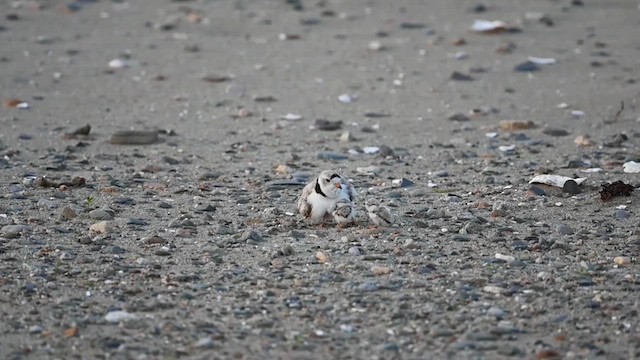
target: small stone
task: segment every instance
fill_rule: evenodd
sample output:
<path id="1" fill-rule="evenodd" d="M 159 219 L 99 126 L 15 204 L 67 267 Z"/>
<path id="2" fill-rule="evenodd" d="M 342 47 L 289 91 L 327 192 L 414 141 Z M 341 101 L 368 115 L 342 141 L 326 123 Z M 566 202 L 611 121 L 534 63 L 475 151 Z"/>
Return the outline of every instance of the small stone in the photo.
<path id="1" fill-rule="evenodd" d="M 531 61 L 526 61 L 524 62 L 519 64 L 514 67 L 514 71 L 517 72 L 535 72 L 541 70 L 541 66 L 540 66 L 535 63 Z"/>
<path id="2" fill-rule="evenodd" d="M 449 116 L 448 120 L 452 121 L 461 122 L 465 122 L 470 121 L 470 118 L 464 114 L 460 113 L 457 113 L 450 116 Z"/>
<path id="3" fill-rule="evenodd" d="M 105 234 L 111 231 L 112 229 L 112 224 L 108 221 L 100 221 L 100 222 L 90 225 L 89 230 L 96 233 Z"/>
<path id="4" fill-rule="evenodd" d="M 62 209 L 60 212 L 60 218 L 64 220 L 70 220 L 77 217 L 77 215 L 76 211 L 72 209 L 73 208 L 67 206 L 67 207 L 62 208 Z"/>
<path id="5" fill-rule="evenodd" d="M 487 315 L 492 316 L 497 318 L 501 318 L 505 316 L 505 311 L 497 307 L 492 307 L 487 310 Z"/>
<path id="6" fill-rule="evenodd" d="M 499 122 L 499 126 L 501 130 L 508 131 L 517 131 L 530 129 L 535 127 L 535 123 L 533 121 L 517 120 L 503 120 Z"/>
<path id="7" fill-rule="evenodd" d="M 288 166 L 284 164 L 281 164 L 276 167 L 275 172 L 282 175 L 287 175 L 291 172 L 291 168 Z"/>
<path id="8" fill-rule="evenodd" d="M 577 182 L 575 180 L 569 179 L 563 184 L 563 192 L 565 192 L 573 195 L 578 194 L 581 192 Z"/>
<path id="9" fill-rule="evenodd" d="M 516 259 L 512 256 L 508 255 L 504 255 L 500 253 L 496 253 L 495 256 L 496 259 L 502 260 L 508 263 L 511 263 L 515 261 Z"/>
<path id="10" fill-rule="evenodd" d="M 364 253 L 361 247 L 353 246 L 348 249 L 348 251 L 349 255 L 354 256 L 362 256 Z"/>
<path id="11" fill-rule="evenodd" d="M 111 220 L 114 218 L 114 214 L 113 210 L 109 209 L 96 209 L 89 212 L 89 217 L 94 220 Z"/>
<path id="12" fill-rule="evenodd" d="M 117 310 L 119 311 L 112 311 L 106 314 L 105 319 L 108 322 L 114 323 L 125 322 L 138 319 L 138 317 L 134 314 L 129 313 L 125 311 L 121 311 Z"/>
<path id="13" fill-rule="evenodd" d="M 399 178 L 401 179 L 396 179 L 392 180 L 392 184 L 394 187 L 398 187 L 405 188 L 414 186 L 415 184 L 414 182 L 408 179 L 404 178 Z"/>
<path id="14" fill-rule="evenodd" d="M 623 220 L 628 218 L 630 217 L 630 213 L 628 210 L 624 209 L 616 209 L 614 213 L 614 217 L 619 220 Z"/>
<path id="15" fill-rule="evenodd" d="M 623 172 L 626 173 L 631 173 L 633 174 L 640 173 L 640 162 L 630 161 L 623 163 Z"/>
<path id="16" fill-rule="evenodd" d="M 614 263 L 620 266 L 627 265 L 631 263 L 631 259 L 630 257 L 622 256 L 618 256 L 613 259 Z"/>
<path id="17" fill-rule="evenodd" d="M 355 140 L 355 138 L 353 136 L 350 131 L 344 131 L 341 135 L 339 140 L 341 144 L 346 144 L 350 142 Z"/>
<path id="18" fill-rule="evenodd" d="M 332 121 L 324 119 L 316 119 L 314 123 L 314 128 L 325 131 L 332 131 L 341 129 L 342 127 L 343 122 L 340 120 Z"/>
<path id="19" fill-rule="evenodd" d="M 324 151 L 317 153 L 316 157 L 321 160 L 338 161 L 347 160 L 348 156 L 343 154 L 332 152 L 327 151 Z"/>
<path id="20" fill-rule="evenodd" d="M 21 236 L 21 234 L 27 233 L 31 231 L 31 227 L 27 225 L 5 225 L 0 229 L 0 233 L 6 238 L 16 238 Z"/>
<path id="21" fill-rule="evenodd" d="M 454 71 L 450 76 L 450 80 L 455 81 L 472 81 L 475 79 L 469 75 L 456 71 Z"/>
<path id="22" fill-rule="evenodd" d="M 43 332 L 44 330 L 42 326 L 38 325 L 34 325 L 30 326 L 28 331 L 29 331 L 30 334 L 39 334 Z"/>
<path id="23" fill-rule="evenodd" d="M 279 257 L 271 260 L 271 266 L 276 269 L 281 269 L 285 268 L 287 263 L 285 259 L 281 257 Z"/>
<path id="24" fill-rule="evenodd" d="M 385 49 L 383 48 L 385 48 L 381 42 L 377 40 L 373 40 L 368 43 L 368 49 L 372 51 L 380 51 Z"/>
<path id="25" fill-rule="evenodd" d="M 557 137 L 561 137 L 569 135 L 569 133 L 567 130 L 558 128 L 545 128 L 542 132 L 547 135 Z"/>
<path id="26" fill-rule="evenodd" d="M 579 135 L 572 141 L 578 146 L 586 147 L 589 146 L 593 146 L 593 141 L 590 140 L 588 135 Z"/>
<path id="27" fill-rule="evenodd" d="M 194 206 L 194 210 L 198 212 L 214 212 L 216 209 L 216 207 L 210 204 L 197 204 Z"/>
<path id="28" fill-rule="evenodd" d="M 384 266 L 372 266 L 371 268 L 371 272 L 376 276 L 388 274 L 392 271 L 390 267 Z"/>
<path id="29" fill-rule="evenodd" d="M 507 290 L 503 288 L 498 286 L 491 285 L 487 285 L 483 287 L 483 291 L 486 292 L 495 294 L 499 294 L 498 295 L 503 293 Z"/>
<path id="30" fill-rule="evenodd" d="M 205 337 L 200 339 L 193 344 L 193 347 L 201 349 L 210 349 L 212 348 L 216 345 L 211 337 Z"/>
<path id="31" fill-rule="evenodd" d="M 257 232 L 253 230 L 246 230 L 242 235 L 240 239 L 240 241 L 245 242 L 262 242 L 263 240 L 262 236 Z"/>
<path id="32" fill-rule="evenodd" d="M 574 234 L 574 232 L 572 228 L 565 224 L 559 224 L 556 226 L 556 230 L 559 234 L 564 235 L 569 235 Z"/>
<path id="33" fill-rule="evenodd" d="M 153 144 L 159 141 L 159 136 L 157 131 L 140 131 L 129 130 L 125 131 L 120 131 L 113 134 L 110 139 L 110 144 L 125 145 L 144 145 Z"/>
<path id="34" fill-rule="evenodd" d="M 345 104 L 348 104 L 353 102 L 353 98 L 350 95 L 346 94 L 342 94 L 338 96 L 338 101 Z"/>
<path id="35" fill-rule="evenodd" d="M 321 251 L 317 251 L 319 252 L 316 252 L 315 256 L 319 263 L 324 264 L 331 262 L 329 256 L 325 253 Z"/>

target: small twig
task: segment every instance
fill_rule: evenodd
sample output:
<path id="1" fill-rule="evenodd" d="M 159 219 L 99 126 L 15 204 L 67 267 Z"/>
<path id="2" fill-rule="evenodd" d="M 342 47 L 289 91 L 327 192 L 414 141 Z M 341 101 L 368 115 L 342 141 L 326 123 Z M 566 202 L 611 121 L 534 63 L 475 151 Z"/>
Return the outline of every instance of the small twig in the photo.
<path id="1" fill-rule="evenodd" d="M 621 105 L 619 109 L 614 116 L 612 120 L 606 121 L 605 122 L 605 123 L 610 124 L 617 122 L 617 121 L 625 108 L 625 106 L 624 101 L 621 101 Z"/>

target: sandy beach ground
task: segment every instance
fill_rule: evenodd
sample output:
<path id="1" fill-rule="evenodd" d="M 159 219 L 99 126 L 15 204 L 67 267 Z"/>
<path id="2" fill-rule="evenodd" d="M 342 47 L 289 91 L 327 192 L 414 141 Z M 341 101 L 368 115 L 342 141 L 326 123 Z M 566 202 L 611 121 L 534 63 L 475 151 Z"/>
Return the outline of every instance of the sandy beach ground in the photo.
<path id="1" fill-rule="evenodd" d="M 0 340 L 1 359 L 331 359 L 632 359 L 640 357 L 638 314 L 640 227 L 637 164 L 640 160 L 640 11 L 637 0 L 473 1 L 219 0 L 43 1 L 16 0 L 0 3 Z M 310 226 L 297 212 L 296 201 L 304 185 L 324 169 L 339 169 L 358 189 L 356 224 L 341 230 L 331 223 Z M 376 198 L 394 212 L 395 224 L 385 228 L 373 227 L 363 206 L 366 198 Z M 583 178 L 562 188 L 528 183 L 538 173 Z M 602 186 L 618 181 L 628 185 L 625 191 L 601 195 Z"/>

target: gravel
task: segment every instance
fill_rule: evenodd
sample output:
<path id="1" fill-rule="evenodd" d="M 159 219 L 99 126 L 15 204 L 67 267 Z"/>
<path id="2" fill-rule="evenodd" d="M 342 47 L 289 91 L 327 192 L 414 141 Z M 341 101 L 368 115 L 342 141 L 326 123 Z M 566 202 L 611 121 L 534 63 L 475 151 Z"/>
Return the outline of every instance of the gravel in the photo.
<path id="1" fill-rule="evenodd" d="M 637 3 L 609 7 L 605 18 L 592 2 L 542 1 L 535 10 L 554 22 L 527 19 L 524 3 L 496 2 L 495 6 L 407 1 L 396 4 L 320 1 L 246 2 L 142 0 L 133 2 L 78 1 L 64 5 L 10 3 L 2 27 L 0 149 L 0 359 L 71 358 L 269 358 L 411 359 L 586 358 L 618 359 L 640 357 L 638 314 L 638 190 L 602 201 L 602 185 L 620 181 L 637 187 L 639 174 L 624 171 L 623 163 L 640 158 L 640 137 L 637 132 L 638 52 Z M 350 178 L 358 192 L 356 225 L 344 228 L 306 223 L 297 212 L 296 201 L 306 183 L 330 167 Z M 390 227 L 373 227 L 363 206 L 369 196 L 388 206 L 397 221 Z M 588 178 L 577 187 L 560 188 L 527 182 L 539 173 Z M 518 26 L 481 34 L 468 31 L 475 18 L 513 20 Z M 554 56 L 556 63 L 532 66 L 523 60 Z"/>

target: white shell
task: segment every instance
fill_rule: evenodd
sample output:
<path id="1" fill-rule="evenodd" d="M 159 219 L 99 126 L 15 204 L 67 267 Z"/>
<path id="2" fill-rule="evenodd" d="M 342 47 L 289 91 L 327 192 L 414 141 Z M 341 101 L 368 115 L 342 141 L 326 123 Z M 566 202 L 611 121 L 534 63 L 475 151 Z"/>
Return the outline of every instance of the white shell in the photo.
<path id="1" fill-rule="evenodd" d="M 542 175 L 538 175 L 529 181 L 529 184 L 538 183 L 545 184 L 553 186 L 562 188 L 564 186 L 565 182 L 569 180 L 573 180 L 579 185 L 584 182 L 587 178 L 572 178 L 559 175 L 555 175 L 546 174 Z"/>

